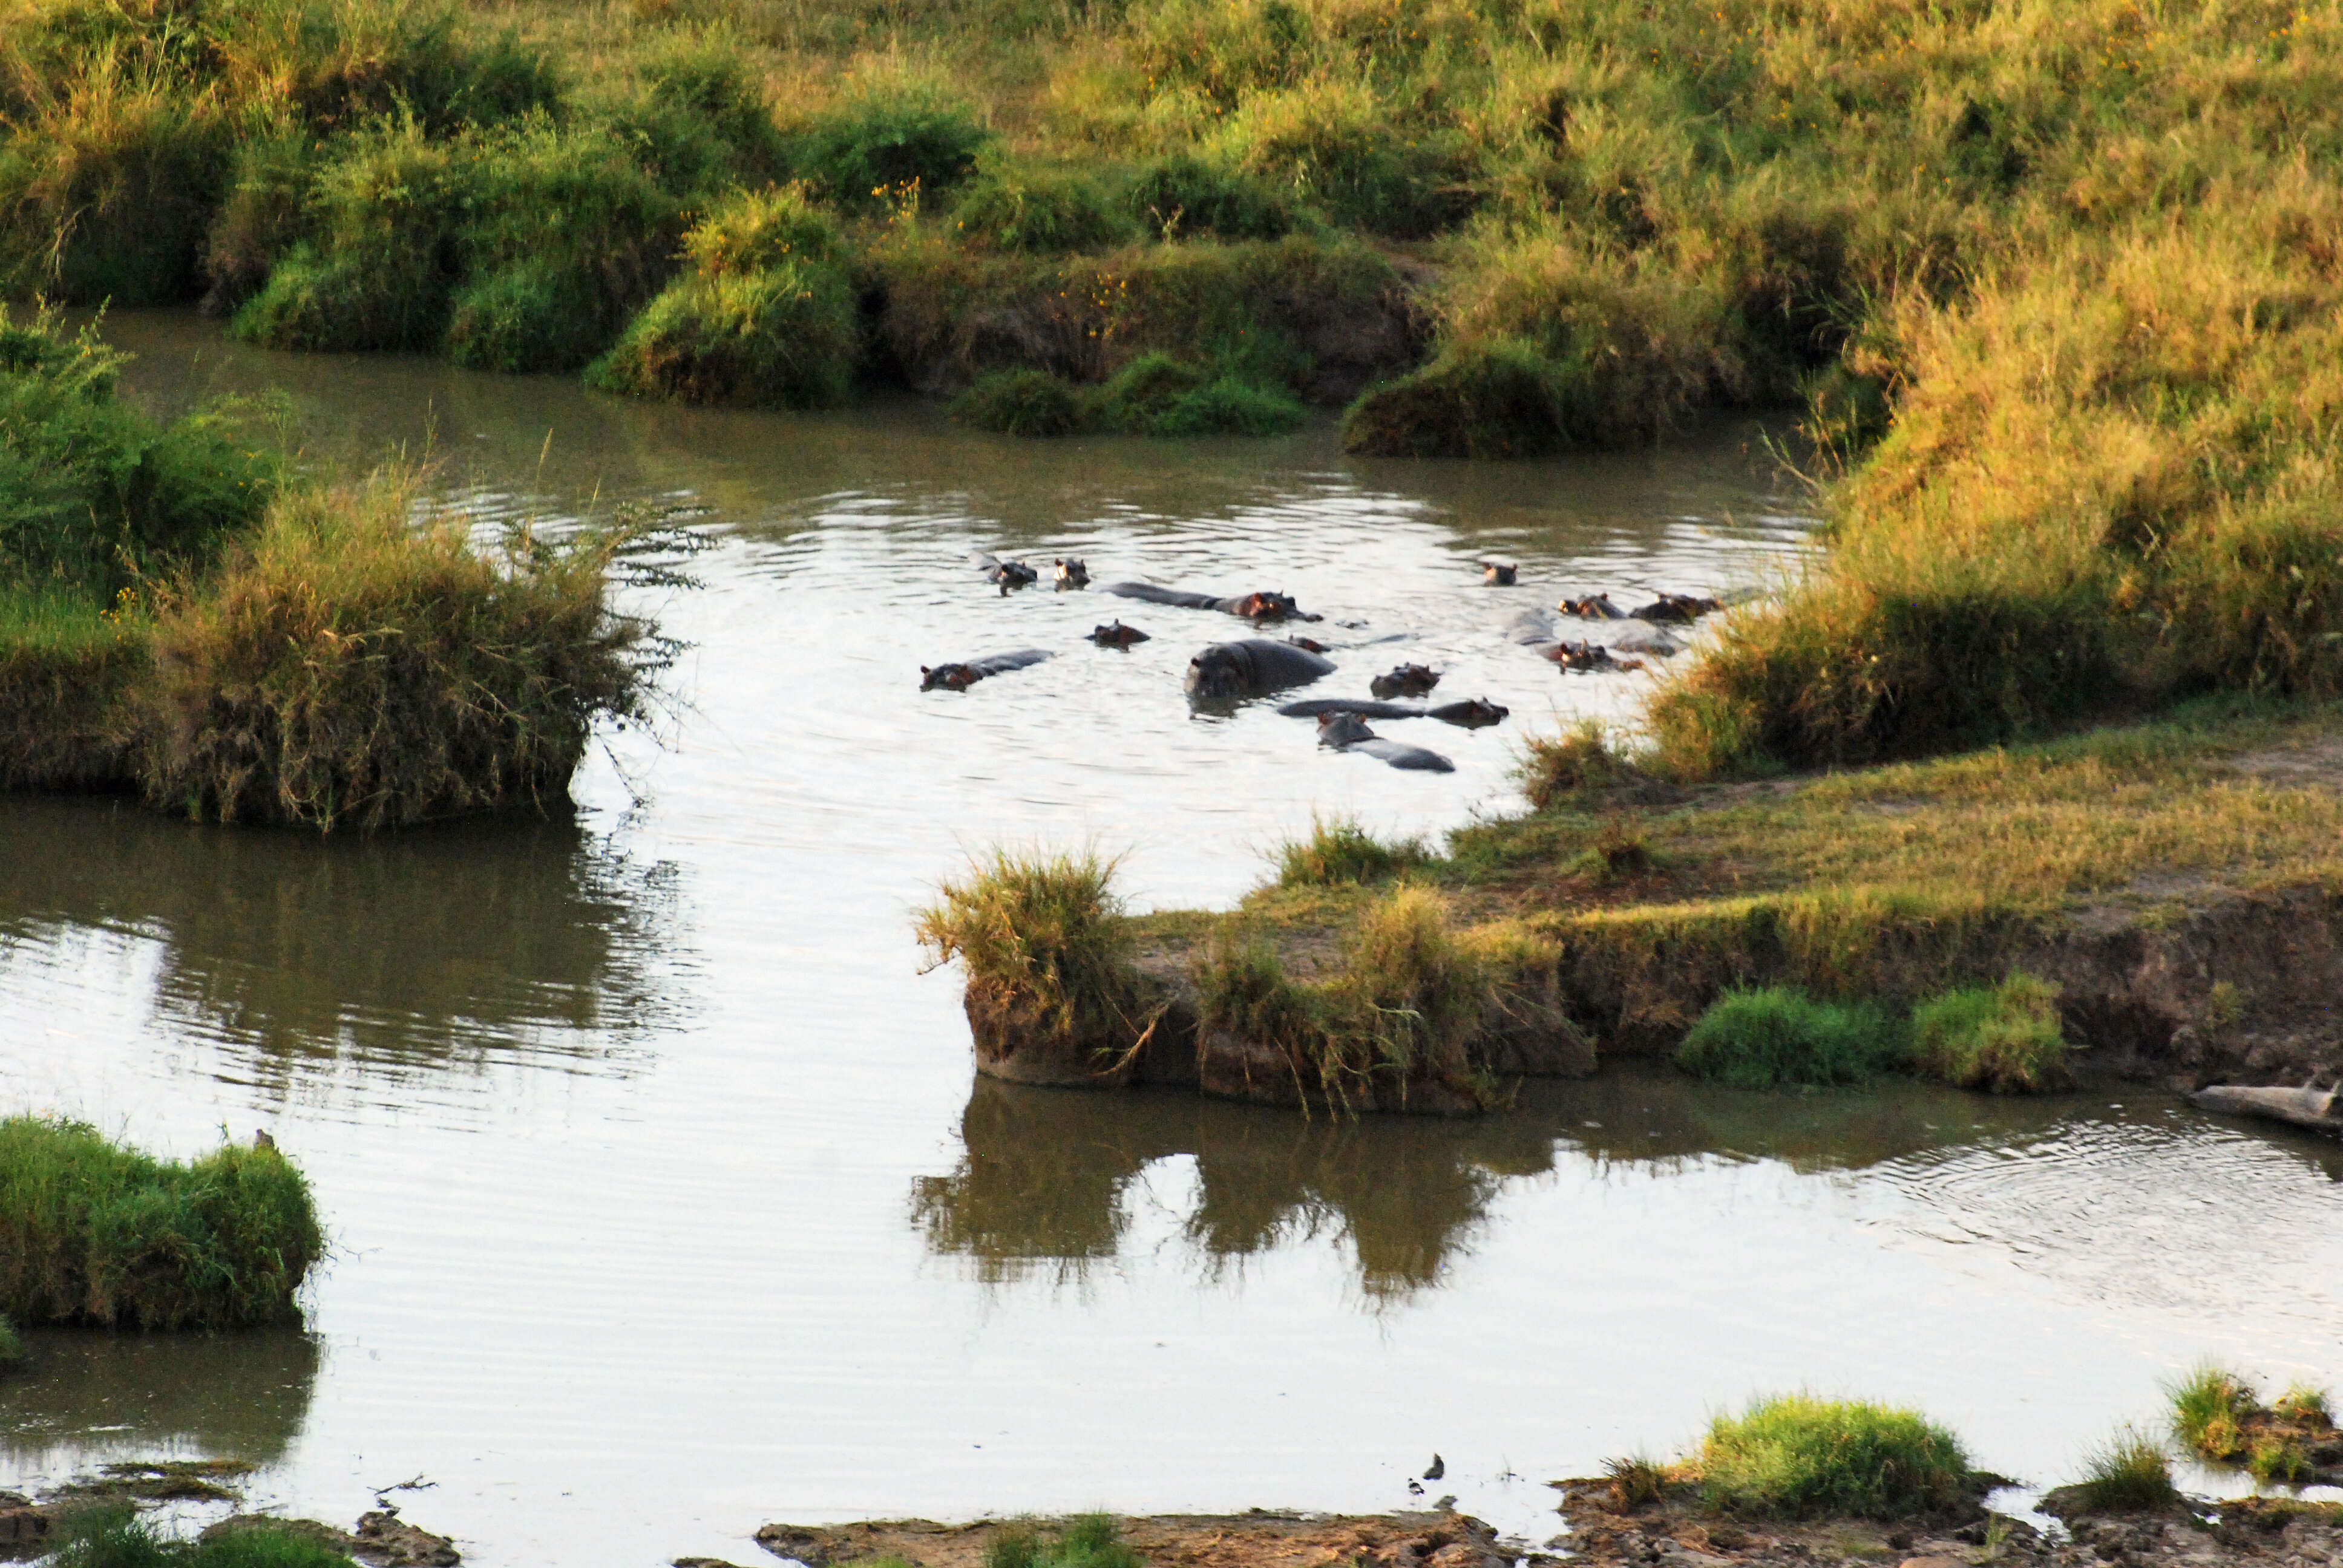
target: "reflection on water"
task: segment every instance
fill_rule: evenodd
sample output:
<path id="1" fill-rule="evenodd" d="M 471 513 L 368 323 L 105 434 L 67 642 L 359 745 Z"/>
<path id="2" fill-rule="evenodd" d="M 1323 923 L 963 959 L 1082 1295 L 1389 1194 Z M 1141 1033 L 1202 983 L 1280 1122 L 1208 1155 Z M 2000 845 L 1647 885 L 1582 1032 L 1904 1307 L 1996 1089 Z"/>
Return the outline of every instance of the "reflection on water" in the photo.
<path id="1" fill-rule="evenodd" d="M 2227 1305 L 2227 1293 L 2137 1270 L 2157 1231 L 2242 1189 L 2265 1193 L 2259 1215 L 2200 1246 L 2200 1256 L 2234 1253 L 2242 1266 L 2291 1224 L 2319 1224 L 2331 1207 L 2315 1182 L 2343 1182 L 2343 1150 L 2312 1134 L 2238 1135 L 2208 1124 L 2167 1096 L 2113 1105 L 2088 1096 L 1996 1099 L 1905 1082 L 1868 1091 L 1756 1093 L 1708 1087 L 1654 1065 L 1628 1062 L 1588 1081 L 1526 1083 L 1514 1112 L 1476 1121 L 1305 1119 L 1174 1092 L 1061 1091 L 975 1079 L 960 1126 L 964 1153 L 950 1174 L 915 1180 L 910 1214 L 934 1254 L 967 1258 L 978 1282 L 1075 1281 L 1123 1251 L 1134 1194 L 1166 1161 L 1192 1161 L 1194 1195 L 1181 1229 L 1208 1278 L 1284 1245 L 1322 1240 L 1342 1247 L 1368 1299 L 1394 1304 L 1442 1282 L 1511 1179 L 1546 1176 L 1564 1163 L 1595 1177 L 1641 1180 L 1739 1162 L 1772 1162 L 1804 1174 L 1868 1174 L 1870 1187 L 1913 1201 L 1897 1224 L 1917 1236 L 1955 1242 L 1988 1236 L 2043 1271 L 2086 1279 L 2110 1269 L 2133 1274 L 2127 1293 L 2157 1305 Z"/>
<path id="2" fill-rule="evenodd" d="M 464 825 L 377 838 L 206 829 L 108 800 L 14 800 L 0 814 L 0 987 L 88 960 L 94 949 L 153 950 L 153 1009 L 167 1023 L 232 1047 L 240 1075 L 273 1100 L 307 1071 L 340 1060 L 378 1072 L 481 1066 L 500 1054 L 580 1058 L 620 1070 L 644 1032 L 671 1019 L 676 1002 L 652 994 L 644 964 L 653 951 L 669 969 L 678 942 L 671 865 L 639 866 L 567 821 L 526 820 Z"/>
<path id="3" fill-rule="evenodd" d="M 269 1464 L 281 1459 L 303 1429 L 322 1359 L 317 1338 L 297 1331 L 270 1330 L 227 1334 L 186 1336 L 117 1334 L 96 1331 L 39 1331 L 25 1335 L 32 1355 L 26 1368 L 0 1382 L 0 1458 L 32 1473 L 54 1471 L 63 1459 L 80 1468 L 116 1456 L 146 1457 L 181 1453 Z"/>

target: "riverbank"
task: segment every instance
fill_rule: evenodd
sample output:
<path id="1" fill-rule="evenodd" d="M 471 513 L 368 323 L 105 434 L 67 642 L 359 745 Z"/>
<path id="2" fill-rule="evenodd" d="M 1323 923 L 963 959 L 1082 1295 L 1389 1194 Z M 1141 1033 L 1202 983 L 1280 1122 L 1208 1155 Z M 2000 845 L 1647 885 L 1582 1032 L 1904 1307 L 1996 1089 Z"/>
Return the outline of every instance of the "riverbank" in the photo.
<path id="1" fill-rule="evenodd" d="M 1233 910 L 1122 915 L 1101 882 L 1085 920 L 1022 927 L 1038 956 L 1025 971 L 1001 954 L 974 956 L 969 1009 L 980 1070 L 1023 1081 L 1190 1083 L 1208 1093 L 1266 1101 L 1452 1112 L 1500 1105 L 1509 1076 L 1588 1073 L 1603 1060 L 1669 1054 L 1728 992 L 1770 987 L 1904 1013 L 1942 993 L 2028 974 L 2053 988 L 2063 1078 L 2149 1081 L 2189 1091 L 2218 1081 L 2295 1084 L 2343 1071 L 2343 1033 L 2319 1001 L 2343 976 L 2334 892 L 2343 867 L 2343 709 L 2223 700 L 2157 720 L 1935 760 L 1751 783 L 1679 785 L 1643 770 L 1588 732 L 1533 743 L 1527 782 L 1537 809 L 1458 830 L 1441 855 L 1329 828 Z M 1410 1014 L 1415 1031 L 1343 1054 L 1322 1005 L 1371 981 L 1406 989 L 1374 1004 Z M 1094 1000 L 1075 1024 L 1030 1010 L 1019 975 L 1041 970 Z"/>

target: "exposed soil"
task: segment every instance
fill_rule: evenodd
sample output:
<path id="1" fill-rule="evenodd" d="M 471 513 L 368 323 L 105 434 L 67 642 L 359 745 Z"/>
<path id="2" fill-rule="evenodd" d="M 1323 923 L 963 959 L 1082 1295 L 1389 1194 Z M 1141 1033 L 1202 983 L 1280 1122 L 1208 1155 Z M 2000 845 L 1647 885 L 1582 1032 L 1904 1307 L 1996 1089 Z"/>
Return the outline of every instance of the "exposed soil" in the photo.
<path id="1" fill-rule="evenodd" d="M 1241 1514 L 1130 1517 L 1121 1521 L 1124 1540 L 1153 1568 L 1511 1568 L 1519 1553 L 1503 1548 L 1488 1524 L 1454 1513 L 1413 1513 L 1358 1517 L 1254 1510 Z M 917 1568 L 984 1568 L 986 1550 L 1003 1524 L 994 1520 L 956 1526 L 910 1519 L 815 1528 L 770 1523 L 757 1532 L 758 1542 L 776 1555 L 814 1568 L 836 1568 L 883 1557 L 897 1557 Z"/>

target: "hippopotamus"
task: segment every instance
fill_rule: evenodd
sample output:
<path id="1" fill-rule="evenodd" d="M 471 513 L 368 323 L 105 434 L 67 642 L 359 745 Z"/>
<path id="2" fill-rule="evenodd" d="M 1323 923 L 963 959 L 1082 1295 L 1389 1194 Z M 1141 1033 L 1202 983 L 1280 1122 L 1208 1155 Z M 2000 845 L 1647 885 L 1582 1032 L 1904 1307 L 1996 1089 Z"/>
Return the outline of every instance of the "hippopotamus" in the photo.
<path id="1" fill-rule="evenodd" d="M 969 558 L 970 564 L 990 581 L 997 583 L 1004 596 L 1012 588 L 1031 585 L 1038 580 L 1038 571 L 1021 561 L 1001 559 L 987 552 L 972 552 Z"/>
<path id="2" fill-rule="evenodd" d="M 942 689 L 961 692 L 977 681 L 997 674 L 1033 665 L 1052 657 L 1048 650 L 1028 648 L 990 656 L 971 661 L 949 663 L 931 668 L 921 667 L 921 691 Z"/>
<path id="3" fill-rule="evenodd" d="M 1509 709 L 1482 699 L 1466 699 L 1429 708 L 1351 699 L 1312 699 L 1284 704 L 1278 710 L 1282 716 L 1315 719 L 1327 714 L 1350 713 L 1363 719 L 1399 719 L 1427 718 L 1467 728 L 1480 728 L 1500 723 L 1509 715 Z"/>
<path id="4" fill-rule="evenodd" d="M 1609 646 L 1614 651 L 1638 654 L 1648 654 L 1664 658 L 1672 657 L 1680 650 L 1680 645 L 1661 631 L 1651 626 L 1636 626 L 1613 639 Z"/>
<path id="5" fill-rule="evenodd" d="M 1517 582 L 1517 565 L 1487 560 L 1480 563 L 1483 569 L 1483 581 L 1485 586 L 1515 586 Z"/>
<path id="6" fill-rule="evenodd" d="M 1542 654 L 1567 670 L 1588 671 L 1602 669 L 1639 670 L 1644 668 L 1641 661 L 1634 658 L 1614 658 L 1606 646 L 1588 640 L 1576 642 L 1560 642 L 1540 649 Z"/>
<path id="7" fill-rule="evenodd" d="M 1319 743 L 1344 751 L 1360 751 L 1378 758 L 1395 769 L 1444 772 L 1453 771 L 1453 765 L 1447 758 L 1425 749 L 1378 738 L 1359 716 L 1350 713 L 1328 713 L 1319 719 Z"/>
<path id="8" fill-rule="evenodd" d="M 1329 651 L 1327 646 L 1312 638 L 1296 634 L 1289 636 L 1286 640 L 1291 645 L 1315 654 L 1324 654 Z"/>
<path id="9" fill-rule="evenodd" d="M 1108 625 L 1096 626 L 1089 638 L 1101 647 L 1127 648 L 1151 639 L 1150 635 L 1138 628 L 1123 625 L 1119 619 Z"/>
<path id="10" fill-rule="evenodd" d="M 1628 618 L 1626 612 L 1620 610 L 1605 594 L 1579 598 L 1564 598 L 1558 607 L 1563 614 L 1583 619 L 1611 620 Z"/>
<path id="11" fill-rule="evenodd" d="M 1054 560 L 1054 580 L 1056 588 L 1060 591 L 1086 588 L 1090 580 L 1085 562 L 1080 558 L 1061 558 Z"/>
<path id="12" fill-rule="evenodd" d="M 1241 596 L 1222 597 L 1137 582 L 1125 582 L 1107 585 L 1101 592 L 1173 607 L 1216 610 L 1259 622 L 1291 619 L 1312 622 L 1322 620 L 1323 617 L 1301 611 L 1295 600 L 1282 592 L 1256 592 Z"/>
<path id="13" fill-rule="evenodd" d="M 1186 689 L 1192 699 L 1224 700 L 1262 696 L 1317 679 L 1336 668 L 1331 659 L 1289 644 L 1258 638 L 1208 646 L 1192 658 L 1185 678 Z"/>
<path id="14" fill-rule="evenodd" d="M 1678 595 L 1663 592 L 1656 601 L 1632 612 L 1633 618 L 1657 623 L 1684 624 L 1724 608 L 1720 600 L 1711 598 Z"/>
<path id="15" fill-rule="evenodd" d="M 1387 699 L 1395 696 L 1418 697 L 1428 694 L 1438 683 L 1440 677 L 1438 673 L 1421 664 L 1403 664 L 1385 674 L 1372 678 L 1369 688 L 1377 699 Z"/>

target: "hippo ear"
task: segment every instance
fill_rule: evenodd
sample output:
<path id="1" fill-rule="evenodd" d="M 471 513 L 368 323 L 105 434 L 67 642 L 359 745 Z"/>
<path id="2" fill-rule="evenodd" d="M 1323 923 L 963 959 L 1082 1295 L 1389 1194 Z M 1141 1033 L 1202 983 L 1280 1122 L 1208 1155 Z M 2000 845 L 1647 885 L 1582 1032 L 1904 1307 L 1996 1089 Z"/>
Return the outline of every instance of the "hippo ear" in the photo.
<path id="1" fill-rule="evenodd" d="M 930 667 L 920 667 L 920 671 L 923 678 L 930 677 L 933 673 Z"/>

